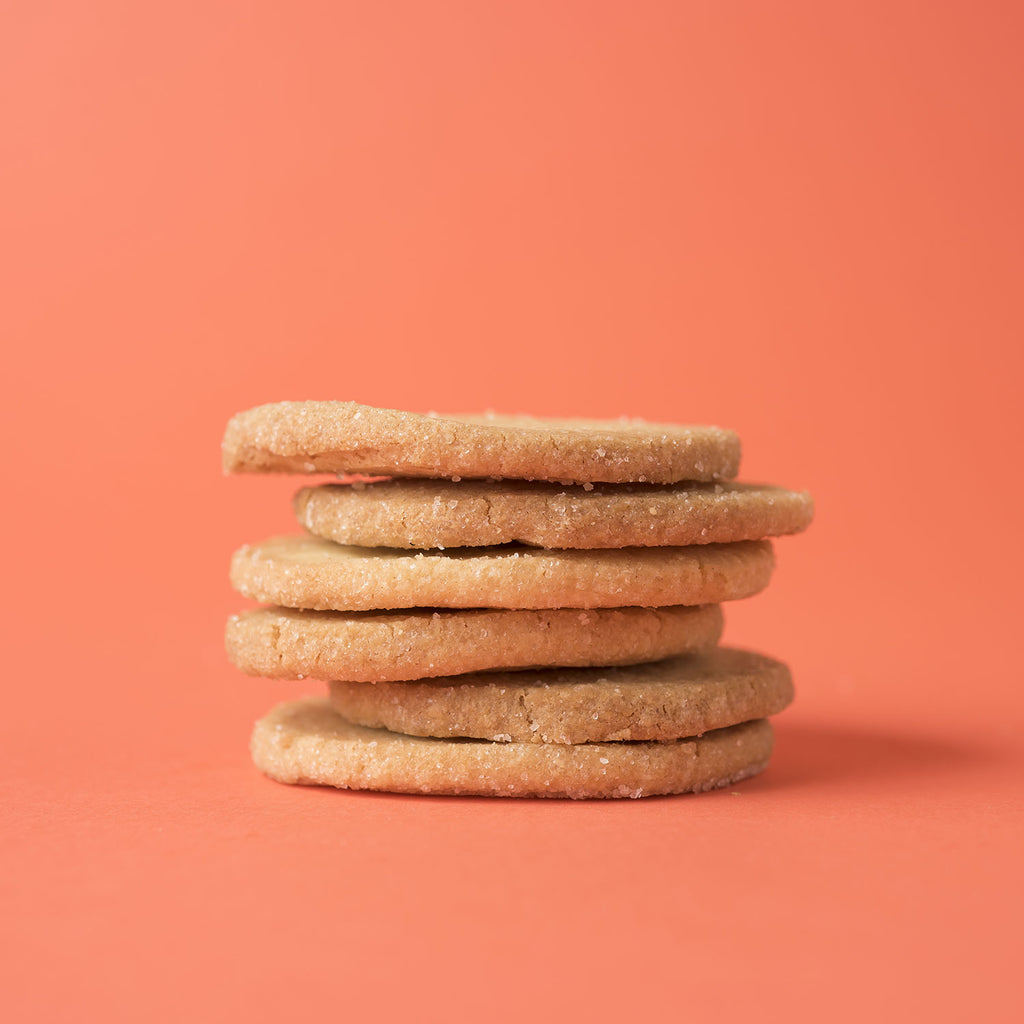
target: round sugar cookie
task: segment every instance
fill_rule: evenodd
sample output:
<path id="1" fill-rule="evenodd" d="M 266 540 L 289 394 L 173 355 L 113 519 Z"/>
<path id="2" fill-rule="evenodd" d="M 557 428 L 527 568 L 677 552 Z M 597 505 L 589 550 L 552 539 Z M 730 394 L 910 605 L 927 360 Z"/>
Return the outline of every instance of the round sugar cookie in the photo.
<path id="1" fill-rule="evenodd" d="M 722 632 L 722 613 L 718 605 L 690 607 L 604 609 L 415 611 L 407 612 L 330 612 L 270 608 L 254 610 L 229 618 L 226 631 L 226 648 L 233 663 L 247 674 L 276 678 L 305 678 L 375 682 L 417 679 L 499 669 L 634 664 L 715 646 Z"/>
<path id="2" fill-rule="evenodd" d="M 312 533 L 343 544 L 421 549 L 486 546 L 516 542 L 549 548 L 610 548 L 634 546 L 673 546 L 753 540 L 799 532 L 808 526 L 814 513 L 810 495 L 761 484 L 699 484 L 653 485 L 599 484 L 588 487 L 521 481 L 433 481 L 398 479 L 303 488 L 294 497 L 298 521 Z"/>
<path id="3" fill-rule="evenodd" d="M 639 548 L 592 550 L 550 550 L 527 547 L 474 548 L 413 553 L 397 549 L 350 547 L 308 535 L 278 537 L 238 550 L 231 561 L 231 583 L 243 595 L 262 602 L 294 608 L 353 611 L 424 607 L 435 608 L 502 608 L 506 609 L 591 608 L 711 604 L 748 597 L 767 587 L 773 568 L 773 553 L 769 541 L 673 548 Z"/>
<path id="4" fill-rule="evenodd" d="M 263 773 L 280 782 L 418 794 L 537 797 L 618 798 L 705 791 L 735 783 L 764 769 L 772 749 L 772 728 L 766 720 L 753 721 L 692 738 L 665 743 L 594 743 L 577 745 L 491 742 L 413 737 L 351 724 L 337 714 L 323 697 L 280 704 L 256 724 L 250 745 L 254 763 Z"/>
<path id="5" fill-rule="evenodd" d="M 737 434 L 717 427 L 661 425 L 635 421 L 544 420 L 524 417 L 424 415 L 337 401 L 310 401 L 269 404 L 237 414 L 228 424 L 221 449 L 225 472 L 312 472 L 442 478 L 508 478 L 532 480 L 595 482 L 713 480 L 732 478 L 737 473 L 740 451 Z"/>
<path id="6" fill-rule="evenodd" d="M 670 741 L 772 715 L 786 708 L 794 696 L 790 672 L 782 662 L 746 650 L 715 648 L 695 654 L 627 667 L 483 673 L 421 682 L 387 683 L 331 682 L 331 706 L 347 720 L 362 726 L 413 735 L 442 738 L 467 737 L 509 742 L 574 744 L 631 741 Z"/>

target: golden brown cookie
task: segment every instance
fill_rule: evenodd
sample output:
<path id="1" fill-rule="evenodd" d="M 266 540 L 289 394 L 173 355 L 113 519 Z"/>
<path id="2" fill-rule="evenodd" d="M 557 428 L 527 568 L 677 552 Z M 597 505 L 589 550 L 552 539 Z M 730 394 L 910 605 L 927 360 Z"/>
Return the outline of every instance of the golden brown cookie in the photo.
<path id="1" fill-rule="evenodd" d="M 519 481 L 429 481 L 407 479 L 302 488 L 294 498 L 298 521 L 314 534 L 344 544 L 420 549 L 485 546 L 516 542 L 550 548 L 611 548 L 633 546 L 673 546 L 753 540 L 799 532 L 808 526 L 814 513 L 810 495 L 767 485 L 733 483 L 658 485 L 597 484 L 590 487 Z"/>
<path id="2" fill-rule="evenodd" d="M 710 732 L 698 739 L 686 739 L 665 743 L 593 743 L 577 745 L 494 742 L 421 738 L 351 724 L 337 714 L 323 697 L 283 703 L 257 723 L 250 743 L 254 762 L 261 771 L 280 782 L 423 794 L 592 798 L 620 798 L 702 791 L 733 784 L 764 769 L 773 747 L 771 725 L 764 719 Z"/>
<path id="3" fill-rule="evenodd" d="M 277 678 L 304 678 L 376 682 L 417 679 L 499 669 L 636 664 L 714 646 L 722 632 L 722 615 L 718 605 L 694 607 L 546 610 L 490 610 L 387 612 L 382 613 L 309 611 L 273 608 L 250 611 L 229 618 L 225 643 L 232 662 L 247 674 Z"/>
<path id="4" fill-rule="evenodd" d="M 734 432 L 715 427 L 662 425 L 635 421 L 604 422 L 488 416 L 443 417 L 367 407 L 351 402 L 309 401 L 269 404 L 235 415 L 227 426 L 222 448 L 225 472 L 313 472 L 442 478 L 489 478 L 589 482 L 715 480 L 735 477 L 739 460 L 739 441 Z"/>
<path id="5" fill-rule="evenodd" d="M 590 743 L 629 741 L 670 741 L 772 715 L 784 709 L 792 700 L 793 688 L 789 670 L 783 663 L 753 652 L 727 648 L 715 648 L 701 653 L 627 667 L 482 673 L 420 682 L 388 683 L 331 682 L 330 703 L 344 718 L 359 725 L 413 735 L 443 738 L 466 737 L 520 743 Z"/>
<path id="6" fill-rule="evenodd" d="M 231 583 L 244 595 L 262 602 L 295 608 L 352 611 L 423 607 L 436 608 L 584 608 L 712 604 L 751 596 L 767 586 L 774 566 L 771 544 L 765 541 L 675 548 L 643 548 L 553 551 L 525 546 L 412 553 L 396 549 L 349 547 L 307 535 L 274 538 L 236 551 L 231 564 Z"/>

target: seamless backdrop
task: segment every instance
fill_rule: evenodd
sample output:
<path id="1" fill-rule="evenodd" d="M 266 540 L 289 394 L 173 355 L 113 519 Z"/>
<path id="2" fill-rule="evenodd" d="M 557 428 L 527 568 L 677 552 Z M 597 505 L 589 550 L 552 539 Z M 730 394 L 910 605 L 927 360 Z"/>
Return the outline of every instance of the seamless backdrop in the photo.
<path id="1" fill-rule="evenodd" d="M 1021 831 L 1020 539 L 1023 131 L 1020 6 L 1008 3 L 122 3 L 7 3 L 0 14 L 0 332 L 3 342 L 5 704 L 0 720 L 4 993 L 18 1020 L 267 1020 L 339 1013 L 428 1020 L 697 1013 L 720 1019 L 1020 1019 L 1016 961 Z M 812 490 L 819 513 L 807 535 L 778 542 L 778 575 L 767 593 L 728 609 L 726 638 L 789 660 L 799 700 L 780 720 L 773 767 L 732 794 L 595 805 L 436 799 L 284 789 L 261 778 L 247 762 L 249 725 L 274 702 L 304 689 L 241 678 L 221 653 L 222 620 L 243 604 L 225 582 L 232 548 L 291 528 L 292 479 L 221 478 L 219 436 L 233 411 L 280 398 L 340 398 L 413 410 L 478 410 L 721 423 L 744 437 L 743 476 Z"/>

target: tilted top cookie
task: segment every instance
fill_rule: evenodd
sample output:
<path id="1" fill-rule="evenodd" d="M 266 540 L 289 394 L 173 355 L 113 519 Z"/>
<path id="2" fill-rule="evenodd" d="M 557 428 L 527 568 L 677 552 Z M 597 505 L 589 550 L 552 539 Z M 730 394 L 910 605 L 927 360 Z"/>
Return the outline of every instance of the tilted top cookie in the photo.
<path id="1" fill-rule="evenodd" d="M 228 424 L 222 447 L 225 472 L 266 472 L 331 473 L 442 478 L 505 478 L 559 482 L 641 482 L 670 483 L 686 480 L 713 481 L 736 476 L 741 448 L 736 433 L 712 426 L 672 426 L 633 421 L 544 420 L 524 417 L 474 416 L 443 417 L 367 407 L 352 402 L 310 401 L 268 404 L 236 415 Z"/>

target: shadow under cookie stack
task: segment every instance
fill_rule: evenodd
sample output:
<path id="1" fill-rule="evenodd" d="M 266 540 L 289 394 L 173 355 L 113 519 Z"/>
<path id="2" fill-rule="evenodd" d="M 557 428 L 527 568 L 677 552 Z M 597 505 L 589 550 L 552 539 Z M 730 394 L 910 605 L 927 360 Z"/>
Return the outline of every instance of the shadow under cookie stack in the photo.
<path id="1" fill-rule="evenodd" d="M 799 532 L 813 517 L 810 496 L 767 485 L 729 483 L 738 470 L 739 440 L 732 432 L 712 427 L 421 415 L 337 402 L 284 402 L 243 412 L 229 422 L 222 449 L 226 472 L 337 473 L 343 482 L 303 488 L 294 503 L 305 533 L 245 546 L 232 559 L 231 582 L 243 595 L 269 605 L 231 617 L 225 638 L 230 658 L 245 673 L 272 678 L 324 680 L 328 695 L 282 703 L 256 725 L 251 744 L 255 765 L 280 782 L 409 793 L 588 798 L 630 797 L 709 790 L 745 779 L 766 767 L 773 743 L 769 718 L 793 699 L 787 666 L 761 654 L 719 646 L 723 602 L 752 596 L 768 584 L 774 563 L 770 537 Z"/>

